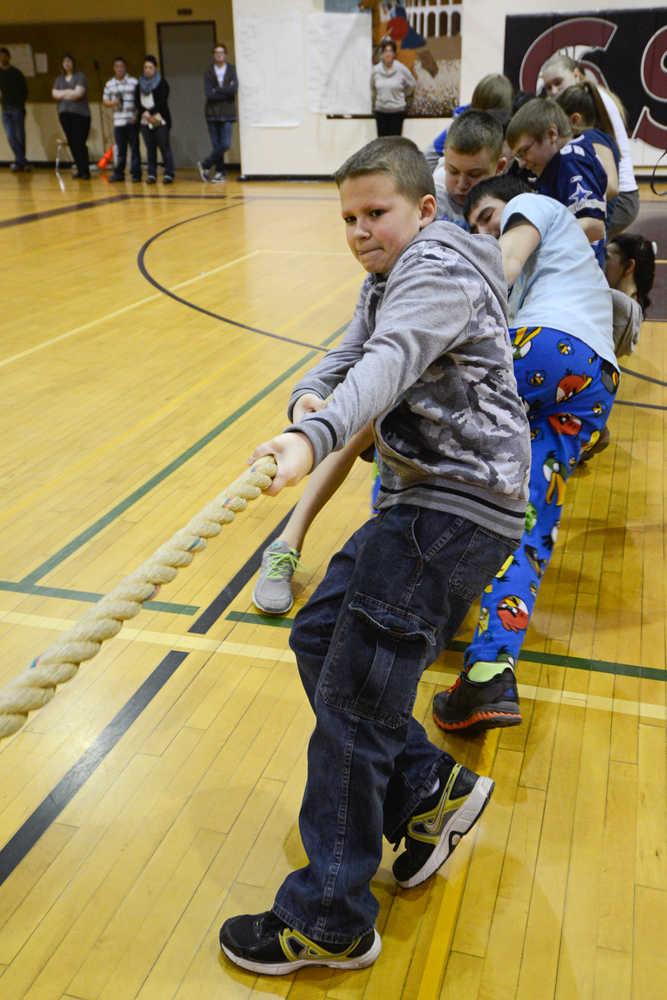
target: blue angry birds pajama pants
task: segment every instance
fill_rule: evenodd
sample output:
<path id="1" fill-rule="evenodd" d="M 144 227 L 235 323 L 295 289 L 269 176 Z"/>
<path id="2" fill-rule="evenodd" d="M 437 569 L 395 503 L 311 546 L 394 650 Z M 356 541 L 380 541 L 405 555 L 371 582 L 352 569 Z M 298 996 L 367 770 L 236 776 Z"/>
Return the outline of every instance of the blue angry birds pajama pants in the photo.
<path id="1" fill-rule="evenodd" d="M 506 665 L 514 669 L 532 612 L 541 579 L 549 562 L 557 536 L 567 481 L 584 451 L 595 444 L 608 418 L 619 383 L 619 371 L 576 337 L 547 327 L 521 327 L 509 330 L 514 352 L 514 368 L 520 394 L 526 407 L 531 431 L 531 454 L 530 496 L 524 532 L 519 546 L 482 596 L 481 613 L 473 639 L 465 654 L 464 663 L 467 670 L 477 661 L 498 662 L 500 672 Z"/>

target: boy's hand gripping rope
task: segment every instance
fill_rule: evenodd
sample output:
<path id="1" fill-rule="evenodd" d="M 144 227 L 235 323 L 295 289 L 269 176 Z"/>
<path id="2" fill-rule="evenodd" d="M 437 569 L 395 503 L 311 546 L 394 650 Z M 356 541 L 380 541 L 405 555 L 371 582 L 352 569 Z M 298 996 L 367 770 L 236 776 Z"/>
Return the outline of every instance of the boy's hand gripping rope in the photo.
<path id="1" fill-rule="evenodd" d="M 95 656 L 103 641 L 115 635 L 121 630 L 123 622 L 137 615 L 143 603 L 155 596 L 161 585 L 173 580 L 179 568 L 189 565 L 195 554 L 206 547 L 206 540 L 219 534 L 223 525 L 233 520 L 235 513 L 245 509 L 249 500 L 255 499 L 270 485 L 277 470 L 274 458 L 267 456 L 260 459 L 212 501 L 182 529 L 107 595 L 96 604 L 68 631 L 18 675 L 0 690 L 0 739 L 10 736 L 26 722 L 28 713 L 44 706 L 54 695 L 56 686 L 69 680 L 76 674 L 79 664 Z"/>

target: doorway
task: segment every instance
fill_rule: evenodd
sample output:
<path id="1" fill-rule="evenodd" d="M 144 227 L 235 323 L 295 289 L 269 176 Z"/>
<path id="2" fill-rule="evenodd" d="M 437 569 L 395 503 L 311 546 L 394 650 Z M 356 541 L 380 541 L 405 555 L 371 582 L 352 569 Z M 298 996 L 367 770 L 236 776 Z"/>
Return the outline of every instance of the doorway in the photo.
<path id="1" fill-rule="evenodd" d="M 205 98 L 203 84 L 203 75 L 207 67 L 212 61 L 212 49 L 216 39 L 216 21 L 196 22 L 158 23 L 157 27 L 162 71 L 170 86 L 169 105 L 172 117 L 172 126 L 170 138 L 176 167 L 194 167 L 197 161 L 205 157 L 211 148 L 204 113 Z"/>

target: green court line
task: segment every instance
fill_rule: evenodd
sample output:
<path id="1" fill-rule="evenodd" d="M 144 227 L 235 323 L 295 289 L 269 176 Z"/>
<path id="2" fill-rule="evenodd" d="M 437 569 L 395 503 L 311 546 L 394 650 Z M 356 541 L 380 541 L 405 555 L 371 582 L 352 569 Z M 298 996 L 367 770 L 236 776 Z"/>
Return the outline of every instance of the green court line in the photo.
<path id="1" fill-rule="evenodd" d="M 32 585 L 26 585 L 9 581 L 0 581 L 0 591 L 14 592 L 29 595 L 63 598 L 69 600 L 91 603 L 97 603 L 104 595 L 91 592 L 73 590 L 46 586 Z M 192 616 L 200 610 L 198 606 L 150 600 L 142 606 L 147 609 L 162 612 Z"/>
<path id="2" fill-rule="evenodd" d="M 19 583 L 24 586 L 31 586 L 65 560 L 99 533 L 178 469 L 227 429 L 267 395 L 289 378 L 306 363 L 318 354 L 319 350 L 313 349 L 297 362 L 239 407 L 236 411 L 226 418 L 141 486 L 22 579 Z M 347 323 L 329 336 L 321 346 L 327 346 L 347 327 Z"/>
<path id="3" fill-rule="evenodd" d="M 631 664 L 597 660 L 560 654 L 522 650 L 518 659 L 526 661 L 545 664 L 609 674 L 667 681 L 667 669 L 644 667 Z M 295 619 L 283 616 L 279 618 L 247 612 L 238 612 L 232 611 L 225 617 L 229 620 L 290 629 Z M 464 652 L 467 648 L 467 643 L 455 640 L 447 647 L 451 651 Z"/>
<path id="4" fill-rule="evenodd" d="M 225 616 L 227 620 L 239 622 L 245 622 L 281 628 L 291 629 L 294 619 L 286 616 L 274 617 L 262 614 L 257 614 L 246 612 L 241 612 L 231 611 Z"/>

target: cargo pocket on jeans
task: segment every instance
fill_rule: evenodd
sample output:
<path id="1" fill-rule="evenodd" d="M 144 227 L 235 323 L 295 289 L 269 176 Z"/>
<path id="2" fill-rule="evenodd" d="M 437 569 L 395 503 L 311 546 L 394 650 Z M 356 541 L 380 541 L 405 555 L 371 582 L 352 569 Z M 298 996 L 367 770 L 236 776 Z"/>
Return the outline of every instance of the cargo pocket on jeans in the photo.
<path id="1" fill-rule="evenodd" d="M 335 649 L 331 650 L 320 679 L 320 691 L 323 699 L 329 707 L 340 709 L 392 728 L 407 724 L 411 716 L 419 678 L 436 643 L 435 627 L 417 615 L 357 592 L 348 605 L 348 620 Z"/>

